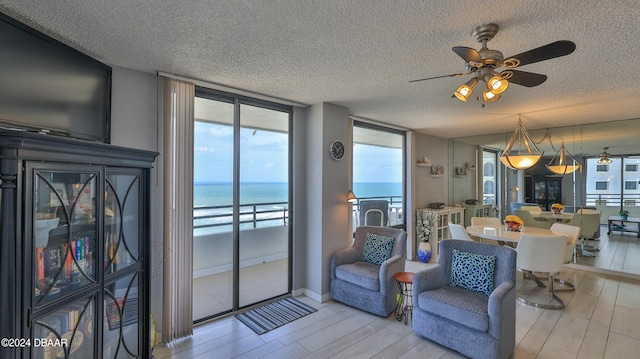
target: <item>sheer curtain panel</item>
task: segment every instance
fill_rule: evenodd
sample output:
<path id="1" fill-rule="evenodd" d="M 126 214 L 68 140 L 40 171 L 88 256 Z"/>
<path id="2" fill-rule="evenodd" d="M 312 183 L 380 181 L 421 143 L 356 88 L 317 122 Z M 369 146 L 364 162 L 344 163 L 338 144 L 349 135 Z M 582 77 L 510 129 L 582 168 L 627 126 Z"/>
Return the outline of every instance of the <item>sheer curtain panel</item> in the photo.
<path id="1" fill-rule="evenodd" d="M 169 342 L 175 339 L 193 334 L 192 313 L 193 232 L 193 133 L 195 84 L 173 79 L 163 78 L 163 127 L 164 137 L 163 141 L 164 153 L 163 163 L 164 169 L 164 212 L 163 216 L 164 250 L 163 297 L 164 295 L 162 342 Z"/>

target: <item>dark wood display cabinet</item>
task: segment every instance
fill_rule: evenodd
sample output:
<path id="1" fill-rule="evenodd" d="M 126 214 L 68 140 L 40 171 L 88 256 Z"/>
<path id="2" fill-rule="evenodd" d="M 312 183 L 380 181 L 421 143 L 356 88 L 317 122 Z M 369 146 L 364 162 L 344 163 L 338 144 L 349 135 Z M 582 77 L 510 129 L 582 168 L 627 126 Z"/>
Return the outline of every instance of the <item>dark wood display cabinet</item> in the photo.
<path id="1" fill-rule="evenodd" d="M 0 302 L 1 308 L 0 337 L 4 338 L 0 351 L 0 358 L 150 358 L 149 333 L 149 182 L 150 172 L 156 153 L 86 141 L 46 135 L 0 130 L 0 274 Z"/>

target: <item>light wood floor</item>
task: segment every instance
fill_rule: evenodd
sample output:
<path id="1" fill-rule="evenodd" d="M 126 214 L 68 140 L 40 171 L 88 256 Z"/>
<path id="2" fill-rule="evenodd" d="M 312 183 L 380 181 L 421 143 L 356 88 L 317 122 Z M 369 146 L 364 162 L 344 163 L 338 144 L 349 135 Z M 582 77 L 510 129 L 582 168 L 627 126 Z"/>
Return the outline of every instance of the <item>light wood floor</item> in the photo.
<path id="1" fill-rule="evenodd" d="M 598 241 L 590 241 L 590 244 L 600 247 L 600 250 L 595 257 L 578 257 L 575 263 L 594 267 L 633 274 L 640 275 L 640 240 L 634 232 L 623 233 L 614 231 L 611 235 L 607 235 L 607 226 L 601 226 L 601 235 Z"/>
<path id="2" fill-rule="evenodd" d="M 318 303 L 306 297 L 297 298 L 317 308 L 318 311 L 284 326 L 259 336 L 232 316 L 219 319 L 197 326 L 192 337 L 164 346 L 157 347 L 154 351 L 155 359 L 172 358 L 404 358 L 463 358 L 458 354 L 413 333 L 410 326 L 397 321 L 392 317 L 382 318 L 333 301 Z M 640 280 L 611 274 L 588 271 L 567 267 L 559 277 L 568 280 L 576 285 L 576 291 L 559 294 L 568 305 L 564 310 L 547 310 L 535 308 L 518 302 L 516 320 L 516 349 L 513 358 L 636 358 L 640 352 Z M 414 262 L 407 262 L 406 270 L 413 271 L 423 268 L 425 264 Z"/>

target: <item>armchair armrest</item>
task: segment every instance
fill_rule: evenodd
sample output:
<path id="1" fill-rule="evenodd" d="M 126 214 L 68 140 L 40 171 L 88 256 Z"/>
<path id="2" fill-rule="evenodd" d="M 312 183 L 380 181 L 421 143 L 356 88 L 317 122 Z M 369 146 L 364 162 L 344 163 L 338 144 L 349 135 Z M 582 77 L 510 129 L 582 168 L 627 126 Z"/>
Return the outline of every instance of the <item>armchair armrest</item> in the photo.
<path id="1" fill-rule="evenodd" d="M 489 296 L 488 307 L 489 315 L 493 314 L 492 313 L 492 308 L 497 311 L 501 305 L 503 300 L 510 290 L 514 288 L 515 284 L 513 281 L 505 281 L 499 284 Z"/>
<path id="2" fill-rule="evenodd" d="M 354 247 L 350 247 L 348 248 L 342 249 L 338 251 L 332 256 L 330 265 L 331 275 L 331 279 L 335 279 L 335 271 L 336 267 L 342 264 L 349 263 L 353 263 L 361 259 L 361 253 Z"/>
<path id="3" fill-rule="evenodd" d="M 382 294 L 386 294 L 389 288 L 385 283 L 392 283 L 392 285 L 395 285 L 395 280 L 394 282 L 393 277 L 396 273 L 404 271 L 405 263 L 404 257 L 400 255 L 395 255 L 387 260 L 381 264 L 379 276 L 380 284 L 380 289 Z"/>
<path id="4" fill-rule="evenodd" d="M 413 282 L 413 296 L 414 300 L 413 304 L 416 308 L 418 304 L 417 300 L 419 293 L 425 291 L 435 289 L 449 285 L 449 279 L 446 274 L 443 265 L 437 264 L 433 266 L 419 271 L 415 274 Z"/>
<path id="5" fill-rule="evenodd" d="M 499 338 L 502 337 L 501 332 L 511 327 L 508 323 L 515 322 L 515 316 L 511 313 L 515 313 L 516 298 L 515 291 L 515 282 L 509 280 L 501 283 L 496 287 L 489 297 L 488 304 L 489 328 L 489 334 L 495 338 Z"/>

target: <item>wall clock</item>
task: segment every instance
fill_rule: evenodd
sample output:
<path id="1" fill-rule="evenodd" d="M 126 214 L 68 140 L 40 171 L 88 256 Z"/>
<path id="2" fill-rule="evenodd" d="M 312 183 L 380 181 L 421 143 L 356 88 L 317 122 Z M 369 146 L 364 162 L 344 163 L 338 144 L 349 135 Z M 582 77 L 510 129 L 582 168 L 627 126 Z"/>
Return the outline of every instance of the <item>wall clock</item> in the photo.
<path id="1" fill-rule="evenodd" d="M 345 153 L 345 149 L 344 144 L 340 141 L 336 140 L 331 143 L 330 148 L 330 153 L 331 157 L 337 160 L 341 160 L 344 157 Z"/>

